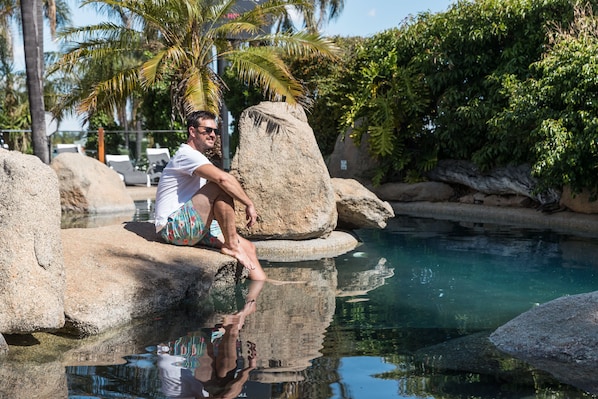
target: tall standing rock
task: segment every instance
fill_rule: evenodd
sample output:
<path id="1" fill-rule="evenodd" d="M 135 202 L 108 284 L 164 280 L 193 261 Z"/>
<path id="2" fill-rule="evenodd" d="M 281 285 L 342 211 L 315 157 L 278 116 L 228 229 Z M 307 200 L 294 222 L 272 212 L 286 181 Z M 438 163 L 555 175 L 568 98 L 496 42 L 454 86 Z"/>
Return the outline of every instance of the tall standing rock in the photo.
<path id="1" fill-rule="evenodd" d="M 61 211 L 57 176 L 52 169 L 42 163 L 37 157 L 0 149 L 0 333 L 27 333 L 61 328 L 64 324 L 64 305 L 65 277 L 60 230 L 60 221 Z"/>
<path id="2" fill-rule="evenodd" d="M 241 204 L 237 204 L 237 225 L 242 235 L 253 238 L 301 240 L 327 236 L 335 229 L 337 221 L 337 211 L 334 191 L 328 171 L 304 111 L 299 107 L 293 107 L 285 103 L 263 102 L 244 111 L 239 122 L 240 139 L 238 148 L 232 160 L 231 173 L 237 177 L 255 205 L 260 216 L 260 221 L 251 229 L 246 228 L 244 208 Z"/>

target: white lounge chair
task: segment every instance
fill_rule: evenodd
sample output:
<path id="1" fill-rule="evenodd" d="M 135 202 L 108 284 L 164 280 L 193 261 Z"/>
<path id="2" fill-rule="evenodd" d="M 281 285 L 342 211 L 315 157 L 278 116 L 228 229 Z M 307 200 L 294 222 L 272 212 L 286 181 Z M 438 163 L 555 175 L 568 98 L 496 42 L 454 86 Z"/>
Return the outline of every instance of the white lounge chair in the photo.
<path id="1" fill-rule="evenodd" d="M 83 154 L 83 150 L 80 144 L 64 144 L 60 143 L 62 144 L 57 144 L 55 145 L 56 153 L 59 154 L 67 152 L 79 153 Z"/>
<path id="2" fill-rule="evenodd" d="M 147 148 L 146 151 L 149 166 L 147 171 L 151 184 L 157 184 L 164 168 L 170 159 L 170 154 L 168 148 Z"/>
<path id="3" fill-rule="evenodd" d="M 117 155 L 107 154 L 105 157 L 106 164 L 117 172 L 127 186 L 143 184 L 150 186 L 150 181 L 149 176 L 145 171 L 136 170 L 128 155 Z"/>

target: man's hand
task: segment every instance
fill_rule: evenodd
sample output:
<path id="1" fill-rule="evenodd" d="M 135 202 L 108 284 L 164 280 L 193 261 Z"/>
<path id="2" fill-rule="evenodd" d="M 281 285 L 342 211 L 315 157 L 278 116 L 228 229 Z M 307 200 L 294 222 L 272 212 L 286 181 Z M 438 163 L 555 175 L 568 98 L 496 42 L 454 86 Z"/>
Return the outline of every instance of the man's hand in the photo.
<path id="1" fill-rule="evenodd" d="M 252 203 L 252 205 L 247 206 L 245 210 L 247 223 L 246 227 L 250 228 L 257 222 L 258 216 L 257 212 L 255 208 Z"/>

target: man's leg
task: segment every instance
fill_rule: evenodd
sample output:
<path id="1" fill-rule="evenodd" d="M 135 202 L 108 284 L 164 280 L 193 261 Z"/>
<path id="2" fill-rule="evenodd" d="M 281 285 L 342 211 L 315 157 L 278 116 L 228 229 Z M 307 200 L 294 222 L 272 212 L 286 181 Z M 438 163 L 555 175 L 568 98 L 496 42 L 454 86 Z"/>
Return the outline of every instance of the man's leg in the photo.
<path id="1" fill-rule="evenodd" d="M 217 220 L 223 234 L 223 241 L 220 248 L 222 253 L 236 258 L 243 266 L 249 270 L 249 278 L 253 280 L 266 280 L 266 275 L 261 266 L 257 257 L 255 246 L 248 240 L 240 236 L 237 232 L 235 222 L 234 202 L 232 198 L 221 189 L 217 184 L 209 182 L 200 189 L 196 195 L 192 199 L 194 208 L 208 227 L 213 219 Z"/>

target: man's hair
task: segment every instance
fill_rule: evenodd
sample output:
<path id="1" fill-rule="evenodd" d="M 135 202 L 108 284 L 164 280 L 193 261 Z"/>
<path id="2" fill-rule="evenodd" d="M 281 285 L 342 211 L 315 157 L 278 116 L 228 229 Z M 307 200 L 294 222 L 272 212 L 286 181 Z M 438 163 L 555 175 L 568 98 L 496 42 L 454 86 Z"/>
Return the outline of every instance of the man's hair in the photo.
<path id="1" fill-rule="evenodd" d="M 216 120 L 217 118 L 215 114 L 211 112 L 207 111 L 199 110 L 201 111 L 195 111 L 191 113 L 187 116 L 187 130 L 191 127 L 198 127 L 200 123 L 200 120 Z"/>

